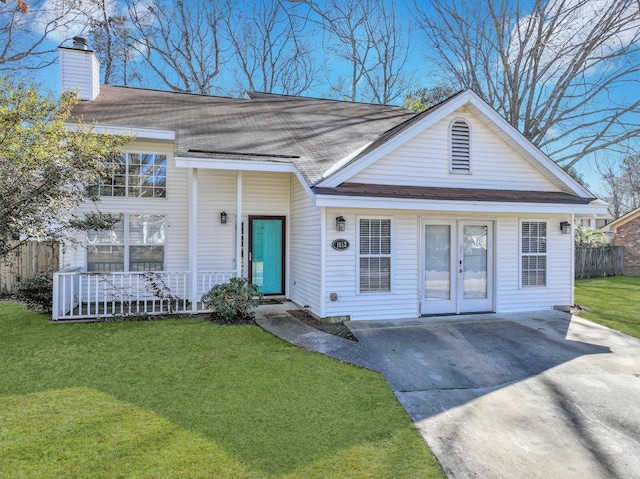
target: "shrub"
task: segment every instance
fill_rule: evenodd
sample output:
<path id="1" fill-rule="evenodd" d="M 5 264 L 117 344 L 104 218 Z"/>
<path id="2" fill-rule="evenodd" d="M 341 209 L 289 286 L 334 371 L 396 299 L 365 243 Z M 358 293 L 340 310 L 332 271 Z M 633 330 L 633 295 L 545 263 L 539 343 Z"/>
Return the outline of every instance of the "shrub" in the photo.
<path id="1" fill-rule="evenodd" d="M 240 323 L 252 319 L 253 314 L 251 310 L 259 305 L 263 296 L 260 292 L 258 286 L 249 282 L 246 278 L 236 278 L 229 279 L 229 282 L 216 285 L 203 295 L 201 300 L 204 305 L 213 309 L 212 319 L 216 319 L 226 323 Z"/>
<path id="2" fill-rule="evenodd" d="M 37 307 L 50 313 L 52 308 L 53 286 L 53 281 L 51 276 L 43 273 L 39 273 L 31 277 L 20 281 L 16 286 L 14 293 L 17 299 L 25 303 L 31 308 Z"/>

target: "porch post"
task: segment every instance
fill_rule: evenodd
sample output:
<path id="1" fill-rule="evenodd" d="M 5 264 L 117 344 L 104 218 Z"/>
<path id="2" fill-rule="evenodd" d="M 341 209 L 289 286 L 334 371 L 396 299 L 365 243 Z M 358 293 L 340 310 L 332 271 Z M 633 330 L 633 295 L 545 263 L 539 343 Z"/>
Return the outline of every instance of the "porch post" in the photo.
<path id="1" fill-rule="evenodd" d="M 189 170 L 190 176 L 189 201 L 189 268 L 190 272 L 189 291 L 189 299 L 191 303 L 191 311 L 195 314 L 198 310 L 197 299 L 198 301 L 197 288 L 198 266 L 198 253 L 197 255 L 198 239 L 197 231 L 198 225 L 198 168 L 192 168 Z"/>
<path id="2" fill-rule="evenodd" d="M 235 247 L 236 255 L 236 276 L 241 278 L 242 272 L 242 263 L 243 259 L 242 254 L 242 219 L 243 213 L 242 209 L 243 185 L 243 176 L 242 171 L 237 171 L 237 196 L 236 203 L 237 201 L 236 228 L 236 249 Z M 245 241 L 245 245 L 249 244 Z"/>

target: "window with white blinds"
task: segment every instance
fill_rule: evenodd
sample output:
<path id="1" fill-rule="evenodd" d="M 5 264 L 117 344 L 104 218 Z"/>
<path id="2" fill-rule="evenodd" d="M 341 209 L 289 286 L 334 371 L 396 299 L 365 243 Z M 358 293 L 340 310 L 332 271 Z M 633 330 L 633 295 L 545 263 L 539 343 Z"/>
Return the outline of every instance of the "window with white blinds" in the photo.
<path id="1" fill-rule="evenodd" d="M 450 131 L 450 145 L 451 149 L 450 153 L 451 157 L 451 173 L 470 173 L 470 129 L 468 124 L 463 120 L 456 120 L 451 124 Z"/>
<path id="2" fill-rule="evenodd" d="M 536 221 L 521 221 L 521 283 L 523 287 L 536 286 L 546 286 L 547 258 L 547 223 Z"/>
<path id="3" fill-rule="evenodd" d="M 359 218 L 359 292 L 391 291 L 391 219 L 379 219 Z"/>

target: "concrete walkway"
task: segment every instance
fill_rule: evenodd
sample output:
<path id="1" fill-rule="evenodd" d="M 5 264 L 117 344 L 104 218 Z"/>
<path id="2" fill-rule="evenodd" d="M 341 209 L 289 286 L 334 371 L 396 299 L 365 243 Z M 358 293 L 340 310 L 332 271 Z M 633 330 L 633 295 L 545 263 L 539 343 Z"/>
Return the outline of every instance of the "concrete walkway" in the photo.
<path id="1" fill-rule="evenodd" d="M 261 307 L 257 321 L 262 327 L 289 342 L 343 361 L 380 371 L 451 478 L 581 478 L 640 478 L 640 341 L 574 316 L 555 311 L 506 315 L 496 314 L 390 321 L 354 321 L 347 323 L 360 342 L 353 342 L 317 331 L 286 313 L 293 304 Z"/>

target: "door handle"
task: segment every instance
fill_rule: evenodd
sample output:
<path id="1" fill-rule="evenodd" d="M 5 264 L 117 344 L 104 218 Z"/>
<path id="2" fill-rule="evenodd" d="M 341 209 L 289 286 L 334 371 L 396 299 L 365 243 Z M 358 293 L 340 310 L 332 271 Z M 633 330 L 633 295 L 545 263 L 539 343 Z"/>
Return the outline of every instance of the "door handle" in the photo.
<path id="1" fill-rule="evenodd" d="M 252 254 L 253 253 L 249 252 L 249 262 L 253 261 L 252 260 Z"/>

